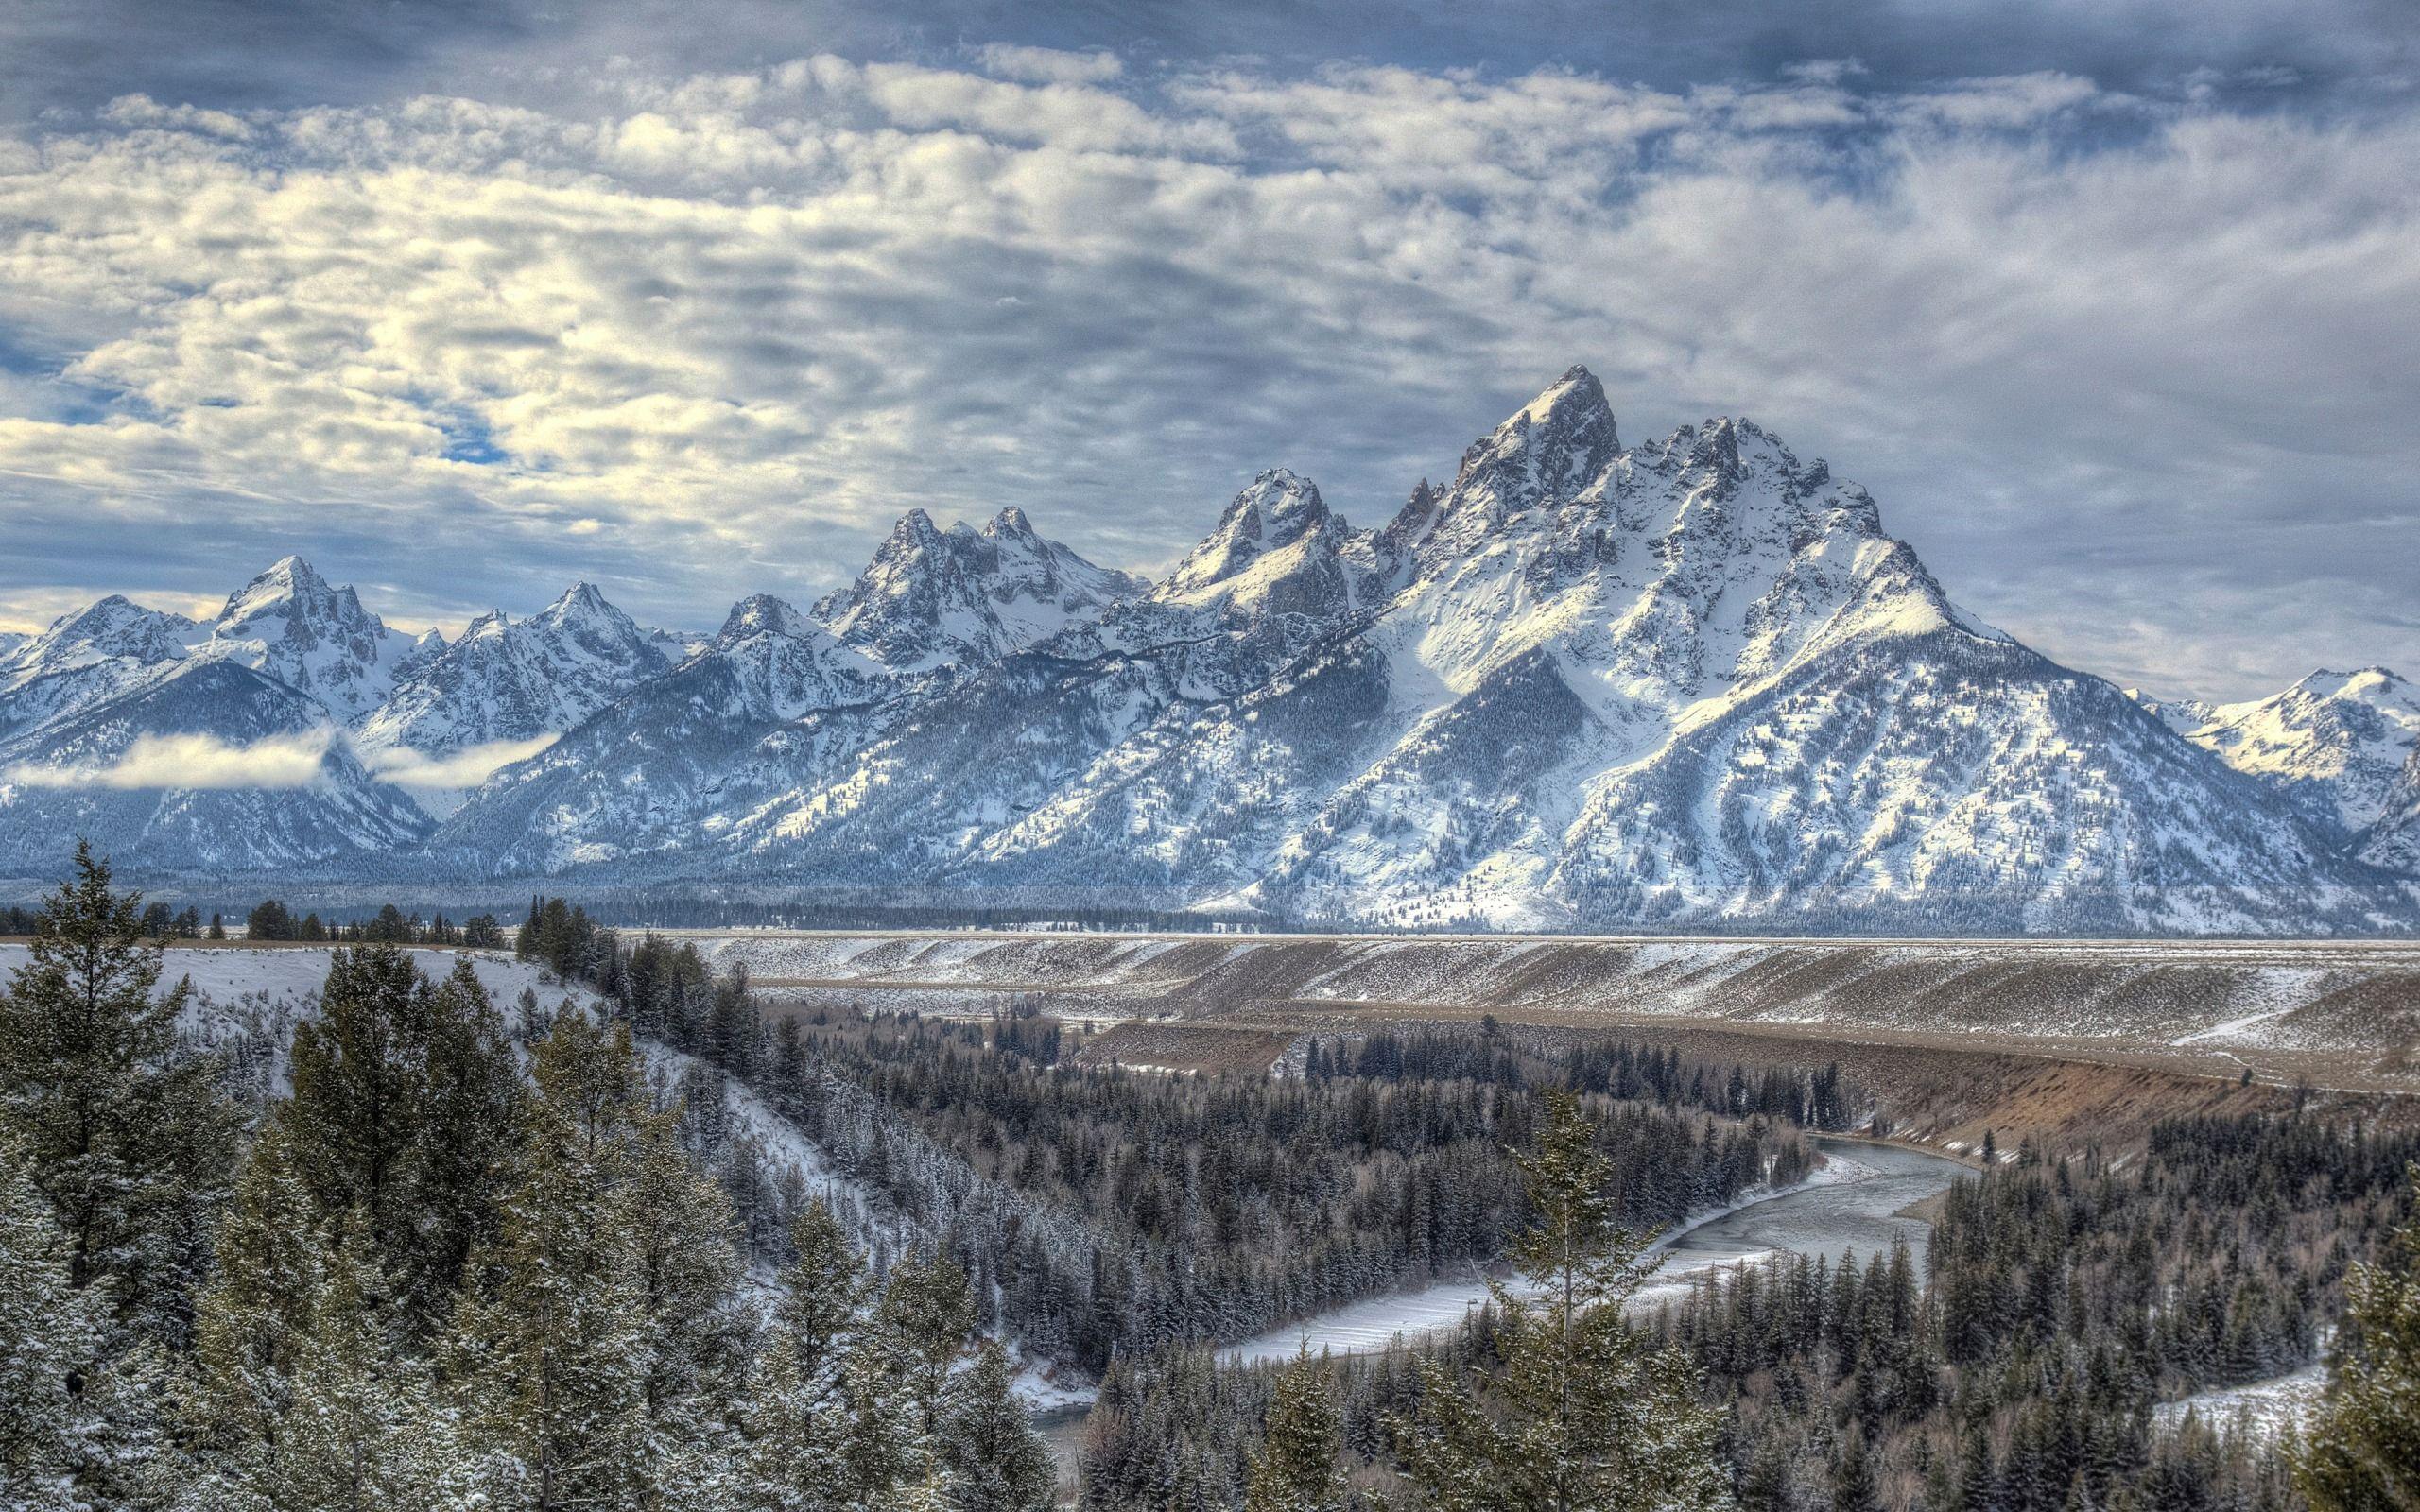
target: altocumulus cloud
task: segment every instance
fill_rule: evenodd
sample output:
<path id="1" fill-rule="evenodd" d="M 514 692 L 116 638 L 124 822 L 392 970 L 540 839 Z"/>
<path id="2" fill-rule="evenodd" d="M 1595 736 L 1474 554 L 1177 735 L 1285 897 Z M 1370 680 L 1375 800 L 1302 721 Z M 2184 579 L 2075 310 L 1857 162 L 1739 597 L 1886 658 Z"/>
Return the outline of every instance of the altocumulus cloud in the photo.
<path id="1" fill-rule="evenodd" d="M 1869 92 L 1854 66 L 1801 66 L 1767 83 L 1662 90 L 1552 69 L 1502 77 L 1364 65 L 1284 77 L 1250 68 L 1132 68 L 1111 54 L 979 48 L 959 68 L 827 57 L 682 78 L 604 68 L 545 110 L 433 95 L 373 108 L 204 111 L 129 96 L 86 121 L 0 141 L 0 449 L 12 516 L 0 610 L 87 587 L 201 594 L 289 548 L 381 585 L 379 607 L 433 621 L 592 575 L 650 618 L 687 624 L 747 590 L 808 593 L 845 573 L 902 508 L 980 517 L 1008 503 L 1104 559 L 1150 568 L 1184 545 L 1253 471 L 1285 462 L 1366 521 L 1572 360 L 1604 375 L 1629 434 L 1743 410 L 1865 483 L 1962 599 L 2013 630 L 2088 668 L 2211 695 L 2259 691 L 2321 661 L 2420 660 L 2403 565 L 2420 557 L 2420 387 L 2407 356 L 2420 339 L 2420 126 L 2409 111 L 2321 119 L 2238 109 L 2197 88 L 2125 94 L 2055 72 Z"/>

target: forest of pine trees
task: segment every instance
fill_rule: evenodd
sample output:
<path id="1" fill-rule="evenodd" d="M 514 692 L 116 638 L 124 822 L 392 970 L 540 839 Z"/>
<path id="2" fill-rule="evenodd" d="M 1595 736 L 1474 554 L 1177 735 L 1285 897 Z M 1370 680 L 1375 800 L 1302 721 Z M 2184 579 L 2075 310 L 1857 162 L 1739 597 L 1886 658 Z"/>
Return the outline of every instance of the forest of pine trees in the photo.
<path id="1" fill-rule="evenodd" d="M 688 1150 L 626 1025 L 559 1013 L 532 1044 L 518 1045 L 467 964 L 433 982 L 391 945 L 337 950 L 317 1017 L 295 1033 L 289 1091 L 251 1117 L 218 1092 L 211 1059 L 178 1053 L 179 991 L 156 994 L 161 957 L 146 944 L 139 907 L 88 857 L 39 919 L 30 962 L 0 1002 L 0 1503 L 12 1508 L 295 1512 L 376 1508 L 987 1509 L 1018 1512 L 1049 1504 L 1052 1477 L 995 1346 L 957 1370 L 974 1321 L 966 1273 L 949 1259 L 908 1253 L 876 1279 L 819 1205 L 798 1211 L 786 1265 L 769 1291 L 748 1278 L 729 1199 Z"/>
<path id="2" fill-rule="evenodd" d="M 1717 1274 L 1651 1316 L 1628 1313 L 1655 1228 L 1809 1168 L 1805 1129 L 1845 1127 L 1871 1101 L 1832 1067 L 1753 1074 L 1602 1036 L 1549 1038 L 1494 1025 L 1383 1030 L 1311 1042 L 1294 1074 L 1176 1077 L 1078 1068 L 1070 1032 L 1029 1012 L 978 1022 L 768 1011 L 741 975 L 714 976 L 690 946 L 622 936 L 560 900 L 534 900 L 513 949 L 603 1005 L 493 1004 L 469 956 L 433 974 L 401 946 L 487 942 L 495 924 L 372 917 L 342 931 L 313 1011 L 266 1042 L 190 1039 L 157 944 L 181 933 L 87 855 L 31 920 L 29 960 L 0 995 L 0 1505 L 60 1512 L 311 1512 L 385 1507 L 835 1512 L 1042 1508 L 1059 1478 L 1016 1391 L 1021 1354 L 1098 1374 L 1075 1490 L 1085 1508 L 1182 1512 L 1591 1512 L 1735 1506 L 1753 1512 L 2238 1512 L 2409 1507 L 2420 1400 L 2420 1139 L 2302 1117 L 2172 1120 L 2122 1158 L 2024 1148 L 1941 1198 L 1927 1258 L 1794 1259 Z M 1364 1358 L 1229 1366 L 1217 1347 L 1336 1302 L 1499 1257 L 1524 1278 L 1443 1340 Z M 2157 1403 L 2286 1372 L 2333 1349 L 2338 1387 L 2305 1438 L 2158 1420 Z M 743 1095 L 813 1141 L 831 1188 L 788 1181 L 729 1109 Z"/>

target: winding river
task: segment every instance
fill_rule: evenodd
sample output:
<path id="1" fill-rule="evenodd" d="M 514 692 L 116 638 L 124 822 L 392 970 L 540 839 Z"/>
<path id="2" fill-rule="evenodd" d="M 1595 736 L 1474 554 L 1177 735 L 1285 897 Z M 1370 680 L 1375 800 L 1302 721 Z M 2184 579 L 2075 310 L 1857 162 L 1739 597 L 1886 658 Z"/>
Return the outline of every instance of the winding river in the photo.
<path id="1" fill-rule="evenodd" d="M 1945 1190 L 1967 1169 L 1945 1158 L 1896 1146 L 1817 1136 L 1812 1141 L 1826 1161 L 1811 1180 L 1788 1191 L 1703 1217 L 1658 1245 L 1665 1262 L 1633 1304 L 1650 1307 L 1684 1297 L 1694 1280 L 1705 1271 L 1782 1253 L 1806 1253 L 1832 1260 L 1887 1251 L 1895 1237 L 1907 1240 L 1921 1275 L 1929 1225 L 1904 1211 Z M 1369 1297 L 1294 1322 L 1235 1347 L 1228 1357 L 1246 1362 L 1289 1359 L 1305 1341 L 1313 1352 L 1360 1353 L 1380 1350 L 1397 1336 L 1412 1337 L 1456 1325 L 1489 1296 L 1483 1277 L 1475 1273 L 1406 1291 Z"/>
<path id="2" fill-rule="evenodd" d="M 1811 1141 L 1826 1160 L 1808 1182 L 1701 1218 L 1658 1244 L 1665 1262 L 1633 1304 L 1651 1306 L 1680 1298 L 1703 1272 L 1784 1253 L 1806 1253 L 1838 1262 L 1852 1252 L 1861 1260 L 1905 1238 L 1921 1275 L 1930 1225 L 1905 1211 L 1946 1190 L 1967 1168 L 1950 1160 L 1898 1146 L 1818 1136 Z M 1313 1352 L 1361 1353 L 1380 1351 L 1398 1336 L 1410 1339 L 1455 1325 L 1490 1296 L 1483 1278 L 1477 1273 L 1396 1293 L 1369 1297 L 1292 1323 L 1233 1348 L 1227 1357 L 1243 1363 L 1291 1359 L 1305 1341 Z M 1069 1485 L 1080 1447 L 1083 1409 L 1058 1411 L 1037 1420 Z"/>

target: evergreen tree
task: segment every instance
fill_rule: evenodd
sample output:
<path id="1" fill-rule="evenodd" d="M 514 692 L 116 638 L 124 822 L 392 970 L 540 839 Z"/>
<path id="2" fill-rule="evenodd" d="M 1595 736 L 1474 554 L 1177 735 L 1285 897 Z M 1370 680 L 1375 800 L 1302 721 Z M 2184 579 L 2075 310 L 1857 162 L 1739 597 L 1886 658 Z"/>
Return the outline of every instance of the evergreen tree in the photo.
<path id="1" fill-rule="evenodd" d="M 2378 1263 L 2356 1267 L 2346 1280 L 2345 1346 L 2296 1471 L 2297 1482 L 2315 1512 L 2408 1512 L 2420 1507 L 2420 1214 L 2398 1229 L 2391 1252 Z M 2415 1197 L 2420 1197 L 2420 1166 L 2411 1173 Z"/>
<path id="2" fill-rule="evenodd" d="M 357 1210 L 347 1218 L 339 1242 L 325 1266 L 295 1365 L 293 1400 L 278 1436 L 277 1452 L 258 1483 L 265 1503 L 278 1512 L 349 1512 L 353 1509 L 445 1506 L 467 1492 L 449 1420 L 436 1409 L 425 1374 L 417 1363 L 397 1357 L 382 1319 L 389 1312 L 364 1215 Z"/>
<path id="3" fill-rule="evenodd" d="M 524 1094 L 514 1053 L 500 1018 L 470 962 L 462 961 L 431 993 L 409 1176 L 415 1218 L 398 1281 L 406 1316 L 423 1335 L 438 1328 L 474 1252 L 493 1245 L 500 1231 L 503 1205 L 520 1142 Z"/>
<path id="4" fill-rule="evenodd" d="M 635 1280 L 643 1321 L 646 1370 L 643 1390 L 653 1456 L 660 1461 L 715 1433 L 719 1404 L 729 1400 L 742 1374 L 749 1322 L 736 1295 L 740 1270 L 730 1198 L 700 1171 L 678 1141 L 676 1110 L 638 1115 L 628 1163 L 629 1177 L 619 1198 L 633 1217 Z"/>
<path id="5" fill-rule="evenodd" d="M 166 1343 L 182 1343 L 189 1321 L 188 1293 L 206 1266 L 210 1228 L 232 1166 L 237 1115 L 216 1090 L 216 1061 L 178 1055 L 174 1024 L 190 993 L 186 983 L 156 997 L 162 953 L 143 940 L 140 894 L 113 892 L 108 867 L 78 843 L 76 878 L 43 902 L 24 965 L 0 1005 L 0 1131 L 22 1140 L 37 1182 L 68 1238 L 70 1282 L 79 1290 L 106 1281 L 119 1329 Z"/>
<path id="6" fill-rule="evenodd" d="M 1880 1512 L 1879 1493 L 1862 1433 L 1852 1426 L 1834 1467 L 1831 1503 L 1832 1512 Z"/>
<path id="7" fill-rule="evenodd" d="M 646 1220 L 625 1199 L 616 1178 L 639 1091 L 637 1062 L 626 1034 L 605 1035 L 580 1015 L 565 1015 L 537 1050 L 532 1068 L 541 1091 L 529 1112 L 518 1180 L 509 1199 L 491 1276 L 464 1295 L 445 1353 L 476 1448 L 489 1453 L 491 1490 L 540 1512 L 627 1503 L 643 1483 L 646 1437 L 647 1323 L 634 1226 Z"/>
<path id="8" fill-rule="evenodd" d="M 1013 1371 L 1007 1349 L 995 1339 L 984 1342 L 973 1366 L 951 1379 L 943 1409 L 940 1452 L 954 1512 L 1046 1512 L 1053 1503 L 1056 1477 L 1049 1452 L 1013 1392 Z"/>
<path id="9" fill-rule="evenodd" d="M 745 1419 L 751 1503 L 770 1512 L 809 1512 L 834 1504 L 848 1484 L 841 1395 L 845 1335 L 864 1297 L 861 1263 L 827 1204 L 817 1199 L 792 1220 L 793 1261 L 782 1273 L 783 1295 L 751 1376 Z"/>
<path id="10" fill-rule="evenodd" d="M 951 1259 L 937 1255 L 908 1257 L 891 1273 L 875 1314 L 875 1328 L 892 1343 L 912 1409 L 911 1422 L 920 1437 L 928 1442 L 939 1430 L 943 1393 L 951 1369 L 976 1319 L 964 1270 Z"/>
<path id="11" fill-rule="evenodd" d="M 1539 1299 L 1525 1300 L 1501 1284 L 1494 1286 L 1500 1364 L 1475 1389 L 1435 1360 L 1423 1361 L 1421 1413 L 1398 1432 L 1403 1461 L 1418 1505 L 1441 1512 L 1617 1512 L 1720 1506 L 1728 1490 L 1716 1458 L 1721 1418 L 1697 1400 L 1695 1371 L 1676 1349 L 1654 1349 L 1621 1318 L 1622 1306 L 1651 1269 L 1644 1240 L 1614 1226 L 1606 1186 L 1610 1169 L 1575 1098 L 1557 1092 L 1547 1099 L 1547 1121 L 1535 1151 L 1520 1160 L 1537 1221 L 1515 1244 L 1512 1258 Z"/>
<path id="12" fill-rule="evenodd" d="M 291 1123 L 296 1160 L 322 1213 L 343 1213 L 358 1206 L 369 1221 L 372 1242 L 388 1264 L 402 1263 L 411 1246 L 413 1155 L 420 1140 L 430 998 L 428 984 L 407 954 L 391 946 L 365 946 L 333 951 L 317 1018 L 296 1026 L 291 1052 Z"/>
<path id="13" fill-rule="evenodd" d="M 1340 1424 L 1333 1387 L 1324 1370 L 1309 1356 L 1306 1344 L 1278 1378 L 1260 1452 L 1253 1463 L 1244 1512 L 1340 1512 L 1347 1489 L 1339 1462 L 1342 1448 Z"/>
<path id="14" fill-rule="evenodd" d="M 251 1145 L 216 1244 L 212 1280 L 200 1297 L 180 1414 L 204 1469 L 240 1482 L 249 1467 L 273 1454 L 277 1434 L 295 1400 L 294 1375 L 325 1279 L 325 1239 L 307 1187 L 297 1171 L 283 1117 L 272 1115 Z"/>
<path id="15" fill-rule="evenodd" d="M 110 1503 L 113 1470 L 151 1447 L 147 1415 L 103 1347 L 109 1320 L 104 1293 L 74 1284 L 71 1247 L 36 1183 L 23 1149 L 0 1142 L 0 1503 L 16 1512 L 72 1512 Z"/>

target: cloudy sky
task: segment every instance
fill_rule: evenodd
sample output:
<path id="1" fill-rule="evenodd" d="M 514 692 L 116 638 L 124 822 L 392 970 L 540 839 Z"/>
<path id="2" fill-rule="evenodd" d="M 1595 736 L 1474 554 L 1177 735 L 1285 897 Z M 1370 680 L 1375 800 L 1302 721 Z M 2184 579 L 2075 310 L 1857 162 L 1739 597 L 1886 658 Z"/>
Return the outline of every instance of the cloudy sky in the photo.
<path id="1" fill-rule="evenodd" d="M 1303 471 L 1356 523 L 1372 523 L 1573 361 L 1600 374 L 1632 439 L 1716 414 L 1745 414 L 1862 483 L 1962 603 L 2069 662 L 2169 693 L 2253 696 L 2322 665 L 2420 663 L 2420 9 L 2398 0 L 1862 0 L 1804 5 L 1505 0 L 1490 4 L 634 3 L 505 0 L 19 0 L 0 19 L 0 628 L 28 629 L 104 591 L 191 611 L 292 550 L 407 627 L 535 608 L 583 576 L 649 622 L 709 628 L 744 591 L 808 597 L 848 575 L 905 507 L 977 520 L 1009 504 L 1105 562 L 1165 566 L 1262 467 Z"/>

